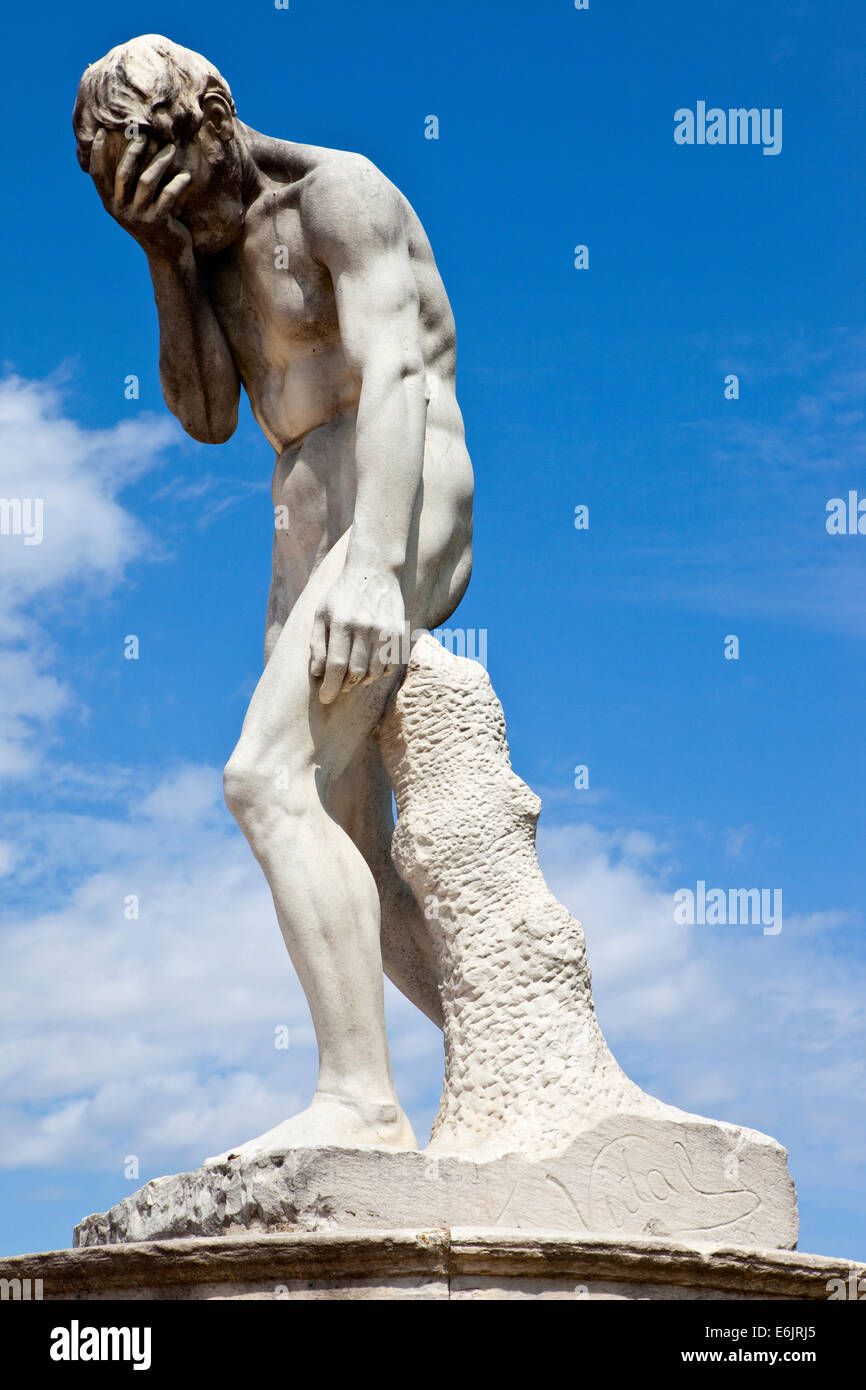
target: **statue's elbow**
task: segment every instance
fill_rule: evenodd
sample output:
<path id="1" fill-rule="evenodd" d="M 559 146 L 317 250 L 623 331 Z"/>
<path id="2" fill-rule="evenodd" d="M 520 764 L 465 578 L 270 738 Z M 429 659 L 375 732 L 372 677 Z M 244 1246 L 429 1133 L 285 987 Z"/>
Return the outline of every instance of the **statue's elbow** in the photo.
<path id="1" fill-rule="evenodd" d="M 236 410 L 229 415 L 202 415 L 178 409 L 173 411 L 187 434 L 198 442 L 209 444 L 222 444 L 228 441 L 236 430 L 238 419 Z"/>
<path id="2" fill-rule="evenodd" d="M 220 425 L 209 425 L 203 433 L 197 436 L 200 442 L 216 445 L 226 443 L 234 434 L 237 424 L 236 420 Z"/>

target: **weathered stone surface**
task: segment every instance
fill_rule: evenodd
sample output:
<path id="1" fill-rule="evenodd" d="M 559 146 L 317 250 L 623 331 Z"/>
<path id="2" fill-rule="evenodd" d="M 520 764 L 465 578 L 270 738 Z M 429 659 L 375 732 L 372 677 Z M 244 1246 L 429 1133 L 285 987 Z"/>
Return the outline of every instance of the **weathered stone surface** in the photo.
<path id="1" fill-rule="evenodd" d="M 546 1192 L 559 1183 L 586 1229 L 702 1233 L 731 1229 L 759 1243 L 792 1246 L 797 1236 L 796 1200 L 783 1148 L 765 1135 L 689 1114 L 646 1094 L 625 1075 L 611 1054 L 596 1018 L 583 929 L 548 889 L 537 861 L 534 838 L 541 802 L 511 769 L 503 710 L 481 665 L 449 654 L 427 634 L 415 643 L 407 675 L 380 729 L 380 747 L 397 802 L 398 820 L 392 846 L 394 861 L 420 903 L 425 905 L 442 993 L 446 1064 L 444 1091 L 428 1154 L 471 1154 L 476 1160 L 517 1153 L 540 1165 Z M 510 1209 L 522 1219 L 523 1188 Z"/>
<path id="2" fill-rule="evenodd" d="M 380 745 L 397 804 L 398 820 L 392 843 L 392 859 L 419 902 L 425 904 L 441 988 L 445 1041 L 445 1084 L 430 1149 L 491 1157 L 515 1151 L 535 1156 L 560 1151 L 578 1131 L 621 1109 L 633 1117 L 683 1116 L 641 1091 L 621 1070 L 609 1050 L 595 1016 L 583 929 L 548 889 L 537 860 L 534 838 L 541 802 L 511 769 L 503 710 L 481 665 L 452 655 L 427 634 L 416 642 L 404 681 L 381 727 Z"/>
<path id="3" fill-rule="evenodd" d="M 502 1299 L 609 1300 L 729 1300 L 733 1299 L 826 1300 L 840 1279 L 847 1288 L 862 1286 L 866 1265 L 797 1253 L 726 1246 L 713 1251 L 678 1241 L 655 1239 L 577 1238 L 557 1230 L 522 1231 L 476 1228 L 304 1232 L 196 1238 L 24 1255 L 0 1261 L 0 1279 L 17 1280 L 40 1280 L 43 1299 L 298 1300 L 498 1300 Z"/>
<path id="4" fill-rule="evenodd" d="M 76 1228 L 75 1245 L 80 1246 L 259 1230 L 310 1231 L 465 1225 L 560 1229 L 575 1234 L 610 1231 L 622 1236 L 671 1236 L 697 1242 L 792 1246 L 796 1239 L 796 1208 L 782 1153 L 774 1142 L 754 1132 L 697 1120 L 672 1125 L 656 1119 L 614 1116 L 576 1138 L 561 1154 L 539 1161 L 516 1154 L 478 1161 L 466 1156 L 338 1148 L 294 1150 L 251 1162 L 213 1162 L 194 1172 L 156 1179 L 106 1213 L 89 1217 Z"/>

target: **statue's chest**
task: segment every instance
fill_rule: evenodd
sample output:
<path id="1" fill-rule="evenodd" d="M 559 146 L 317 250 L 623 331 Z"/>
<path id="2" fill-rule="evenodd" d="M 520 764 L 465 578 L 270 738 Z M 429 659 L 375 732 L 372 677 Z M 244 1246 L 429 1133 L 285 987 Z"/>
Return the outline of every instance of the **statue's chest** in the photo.
<path id="1" fill-rule="evenodd" d="M 213 275 L 211 289 L 213 304 L 229 340 L 239 359 L 246 364 L 260 362 L 272 368 L 289 366 L 298 356 L 304 356 L 339 335 L 334 289 L 328 271 L 313 259 L 306 246 L 298 214 L 293 209 L 280 209 L 278 216 L 260 215 L 231 254 Z"/>

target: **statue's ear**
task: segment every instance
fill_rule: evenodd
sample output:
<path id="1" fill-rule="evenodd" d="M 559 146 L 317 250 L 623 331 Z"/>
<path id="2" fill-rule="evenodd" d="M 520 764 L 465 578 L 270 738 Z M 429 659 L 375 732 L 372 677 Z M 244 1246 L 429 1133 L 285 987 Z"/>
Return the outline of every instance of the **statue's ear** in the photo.
<path id="1" fill-rule="evenodd" d="M 227 142 L 233 138 L 234 130 L 234 118 L 228 103 L 219 92 L 207 92 L 201 101 L 205 122 L 209 124 L 214 134 L 220 139 Z"/>

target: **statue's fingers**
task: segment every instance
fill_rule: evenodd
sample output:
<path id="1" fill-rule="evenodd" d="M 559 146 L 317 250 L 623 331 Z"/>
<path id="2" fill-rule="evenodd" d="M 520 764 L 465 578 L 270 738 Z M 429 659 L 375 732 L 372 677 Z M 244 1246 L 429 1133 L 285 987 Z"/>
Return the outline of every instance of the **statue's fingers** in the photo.
<path id="1" fill-rule="evenodd" d="M 155 190 L 168 168 L 175 153 L 175 146 L 170 144 L 157 154 L 139 175 L 135 192 L 132 201 L 132 208 L 138 211 L 143 210 L 151 202 Z"/>
<path id="2" fill-rule="evenodd" d="M 342 689 L 350 657 L 350 637 L 347 627 L 332 624 L 329 631 L 327 660 L 319 692 L 319 700 L 325 704 L 332 703 Z"/>
<path id="3" fill-rule="evenodd" d="M 172 212 L 179 197 L 189 184 L 192 178 L 190 171 L 182 171 L 169 180 L 160 194 L 155 205 L 155 210 L 158 215 L 167 215 Z"/>
<path id="4" fill-rule="evenodd" d="M 393 639 L 389 633 L 378 632 L 372 644 L 369 663 L 369 675 L 371 679 L 377 679 L 385 673 L 390 658 L 391 646 Z"/>
<path id="5" fill-rule="evenodd" d="M 316 614 L 311 641 L 310 674 L 317 679 L 322 677 L 326 668 L 328 641 L 328 630 L 324 615 L 320 612 Z"/>
<path id="6" fill-rule="evenodd" d="M 111 192 L 108 182 L 105 165 L 106 152 L 105 131 L 101 126 L 95 133 L 91 146 L 89 165 L 89 172 L 102 198 L 108 201 Z"/>
<path id="7" fill-rule="evenodd" d="M 114 201 L 119 205 L 125 204 L 130 194 L 130 190 L 144 153 L 147 147 L 147 137 L 140 134 L 127 142 L 127 146 L 118 163 L 114 181 Z"/>
<path id="8" fill-rule="evenodd" d="M 348 667 L 344 683 L 344 688 L 349 689 L 362 682 L 368 674 L 370 666 L 370 658 L 371 638 L 370 633 L 363 630 L 357 630 L 353 638 Z"/>

